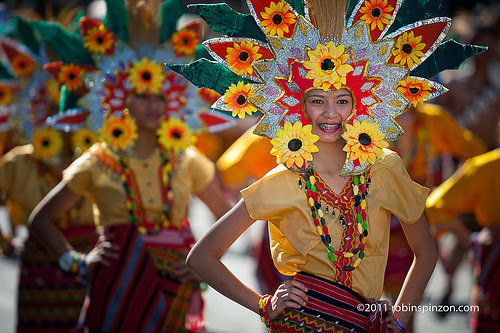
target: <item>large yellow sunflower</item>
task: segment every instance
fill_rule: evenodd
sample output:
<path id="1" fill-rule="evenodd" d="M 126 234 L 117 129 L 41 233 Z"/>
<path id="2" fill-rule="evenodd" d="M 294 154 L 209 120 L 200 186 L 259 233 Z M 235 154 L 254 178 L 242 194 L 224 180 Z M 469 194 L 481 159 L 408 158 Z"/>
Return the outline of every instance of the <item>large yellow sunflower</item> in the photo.
<path id="1" fill-rule="evenodd" d="M 11 104 L 13 95 L 13 92 L 11 87 L 6 85 L 0 85 L 0 105 L 4 106 L 8 106 Z"/>
<path id="2" fill-rule="evenodd" d="M 282 38 L 284 33 L 289 33 L 289 25 L 295 23 L 296 19 L 294 14 L 290 11 L 290 5 L 282 1 L 276 3 L 271 1 L 270 7 L 264 8 L 265 12 L 260 12 L 263 19 L 260 23 L 261 26 L 265 27 L 264 33 Z"/>
<path id="3" fill-rule="evenodd" d="M 392 55 L 395 56 L 394 62 L 403 65 L 407 64 L 408 68 L 412 68 L 415 63 L 420 65 L 420 57 L 424 56 L 424 54 L 421 50 L 425 48 L 426 44 L 421 42 L 423 36 L 416 36 L 415 38 L 413 31 L 408 32 L 404 32 L 397 40 L 392 50 Z"/>
<path id="4" fill-rule="evenodd" d="M 253 95 L 254 89 L 251 88 L 250 84 L 245 84 L 240 80 L 237 85 L 233 84 L 228 88 L 225 94 L 224 101 L 227 105 L 227 110 L 232 110 L 232 115 L 234 118 L 237 114 L 239 118 L 244 118 L 246 114 L 250 115 L 258 110 L 254 106 L 248 103 L 248 99 L 250 99 Z"/>
<path id="5" fill-rule="evenodd" d="M 196 32 L 190 29 L 186 28 L 172 34 L 171 39 L 175 55 L 179 57 L 182 56 L 193 55 L 195 52 L 198 45 L 200 41 Z"/>
<path id="6" fill-rule="evenodd" d="M 187 124 L 180 119 L 172 117 L 170 117 L 167 121 L 163 120 L 160 127 L 157 131 L 158 138 L 158 142 L 168 151 L 180 152 L 185 150 L 186 148 L 194 143 L 194 137 L 192 132 L 187 126 Z"/>
<path id="7" fill-rule="evenodd" d="M 86 128 L 82 128 L 73 132 L 72 137 L 72 144 L 74 151 L 78 148 L 80 149 L 82 153 L 86 151 L 89 148 L 95 143 L 97 142 L 97 137 L 94 132 Z"/>
<path id="8" fill-rule="evenodd" d="M 377 26 L 379 30 L 383 30 L 385 25 L 390 24 L 391 15 L 391 11 L 395 8 L 387 4 L 387 0 L 366 0 L 363 6 L 359 11 L 363 14 L 360 19 L 365 21 L 365 25 L 371 25 L 370 29 L 374 30 Z"/>
<path id="9" fill-rule="evenodd" d="M 228 47 L 227 50 L 226 60 L 228 64 L 235 73 L 239 75 L 253 75 L 253 70 L 252 63 L 262 57 L 262 55 L 258 53 L 261 46 L 255 45 L 250 41 L 246 42 L 245 40 L 241 40 L 241 45 L 235 42 L 233 47 Z"/>
<path id="10" fill-rule="evenodd" d="M 331 40 L 327 45 L 318 44 L 315 50 L 308 51 L 309 60 L 304 62 L 304 66 L 309 70 L 305 78 L 314 79 L 313 87 L 321 88 L 325 91 L 328 91 L 332 85 L 335 89 L 339 89 L 341 85 L 346 83 L 346 76 L 349 72 L 353 71 L 353 67 L 349 64 L 344 63 L 348 60 L 349 55 L 344 53 L 344 45 L 335 46 Z"/>
<path id="11" fill-rule="evenodd" d="M 312 161 L 312 157 L 311 153 L 317 152 L 318 148 L 314 144 L 319 138 L 319 136 L 312 134 L 312 125 L 308 125 L 302 126 L 302 122 L 298 121 L 293 124 L 286 122 L 283 129 L 277 129 L 277 137 L 271 140 L 273 147 L 271 151 L 271 154 L 276 156 L 277 163 L 285 163 L 286 167 L 291 168 L 295 165 L 301 169 L 304 165 L 304 160 L 308 161 Z"/>
<path id="12" fill-rule="evenodd" d="M 93 27 L 87 30 L 86 34 L 83 37 L 85 43 L 84 44 L 88 51 L 92 53 L 98 53 L 103 54 L 109 51 L 113 47 L 116 37 L 101 24 L 97 27 Z"/>
<path id="13" fill-rule="evenodd" d="M 162 88 L 163 82 L 165 78 L 162 65 L 158 64 L 152 60 L 145 57 L 143 57 L 140 61 L 134 62 L 133 67 L 129 69 L 130 76 L 126 79 L 130 82 L 132 87 L 138 94 L 142 94 L 148 92 L 154 94 L 158 94 Z"/>
<path id="14" fill-rule="evenodd" d="M 400 81 L 397 89 L 405 95 L 412 104 L 416 107 L 418 103 L 423 103 L 424 99 L 428 98 L 432 90 L 427 81 L 423 80 L 421 81 L 415 78 L 408 77 L 404 80 Z"/>
<path id="15" fill-rule="evenodd" d="M 132 146 L 134 142 L 137 138 L 137 126 L 133 118 L 129 117 L 127 112 L 124 117 L 106 116 L 104 121 L 103 126 L 100 132 L 100 137 L 112 148 L 119 151 L 124 151 L 128 148 Z"/>
<path id="16" fill-rule="evenodd" d="M 24 54 L 21 54 L 21 53 L 14 56 L 11 62 L 13 69 L 16 74 L 17 75 L 23 77 L 28 77 L 32 76 L 34 69 L 34 62 L 32 58 Z"/>
<path id="17" fill-rule="evenodd" d="M 347 124 L 347 131 L 341 135 L 347 142 L 343 149 L 345 151 L 349 153 L 349 157 L 351 161 L 358 159 L 361 165 L 362 164 L 367 161 L 371 164 L 375 163 L 377 157 L 383 158 L 385 155 L 382 149 L 388 147 L 388 143 L 384 140 L 385 134 L 380 131 L 378 123 L 371 123 L 367 118 L 360 123 L 357 119 L 354 118 L 353 125 Z"/>
<path id="18" fill-rule="evenodd" d="M 81 78 L 82 74 L 85 72 L 83 68 L 75 64 L 65 64 L 67 65 L 62 65 L 58 74 L 58 79 L 60 83 L 65 85 L 69 91 L 74 92 L 83 86 L 83 82 Z"/>
<path id="19" fill-rule="evenodd" d="M 61 134 L 56 130 L 50 127 L 44 127 L 42 128 L 38 128 L 34 130 L 33 138 L 32 142 L 35 156 L 42 159 L 49 158 L 55 156 L 59 154 L 63 146 L 63 140 Z"/>

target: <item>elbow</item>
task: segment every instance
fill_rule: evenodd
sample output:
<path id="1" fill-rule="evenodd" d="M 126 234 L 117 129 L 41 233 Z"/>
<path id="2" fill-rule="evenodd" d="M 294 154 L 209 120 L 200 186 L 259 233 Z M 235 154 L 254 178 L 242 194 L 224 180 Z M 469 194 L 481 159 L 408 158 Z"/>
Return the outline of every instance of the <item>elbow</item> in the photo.
<path id="1" fill-rule="evenodd" d="M 185 264 L 187 268 L 194 272 L 196 272 L 196 268 L 198 267 L 199 257 L 197 254 L 198 250 L 197 252 L 196 247 L 194 247 L 187 255 Z"/>

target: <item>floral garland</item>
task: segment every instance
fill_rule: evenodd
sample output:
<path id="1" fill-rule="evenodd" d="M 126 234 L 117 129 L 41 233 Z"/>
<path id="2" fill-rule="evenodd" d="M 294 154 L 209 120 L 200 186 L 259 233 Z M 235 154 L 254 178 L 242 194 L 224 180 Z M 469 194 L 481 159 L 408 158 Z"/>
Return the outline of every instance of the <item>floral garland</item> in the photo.
<path id="1" fill-rule="evenodd" d="M 328 257 L 336 269 L 335 277 L 338 282 L 350 287 L 352 283 L 352 276 L 351 272 L 360 264 L 365 255 L 365 245 L 368 234 L 366 212 L 366 199 L 371 179 L 369 175 L 369 170 L 362 175 L 351 176 L 340 196 L 332 192 L 313 169 L 309 169 L 302 173 L 299 179 L 299 187 L 302 188 L 302 184 L 305 183 L 305 191 L 307 196 L 316 230 L 327 249 Z M 326 222 L 325 218 L 329 213 L 329 206 L 332 206 L 332 217 L 336 216 L 334 208 L 340 210 L 340 222 L 343 228 L 343 234 L 340 249 L 336 250 L 330 245 L 332 240 Z M 355 248 L 356 236 L 356 230 L 359 234 L 359 245 Z M 320 199 L 327 203 L 325 211 L 323 211 Z M 351 203 L 354 202 L 354 211 Z M 356 254 L 358 258 L 354 260 Z"/>

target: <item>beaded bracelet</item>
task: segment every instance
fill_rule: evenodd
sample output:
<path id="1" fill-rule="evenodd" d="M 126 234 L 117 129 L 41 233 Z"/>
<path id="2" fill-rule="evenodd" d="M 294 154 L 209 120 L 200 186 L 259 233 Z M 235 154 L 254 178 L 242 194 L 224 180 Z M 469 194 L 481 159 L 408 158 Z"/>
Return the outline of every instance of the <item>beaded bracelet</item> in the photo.
<path id="1" fill-rule="evenodd" d="M 267 328 L 271 327 L 270 326 L 270 321 L 269 316 L 267 310 L 268 307 L 272 296 L 268 294 L 262 295 L 259 301 L 259 314 L 261 317 L 262 322 L 266 325 Z"/>
<path id="2" fill-rule="evenodd" d="M 399 319 L 395 319 L 395 323 L 397 327 L 399 332 L 402 333 L 406 333 L 406 331 L 402 323 Z"/>
<path id="3" fill-rule="evenodd" d="M 72 263 L 71 271 L 77 275 L 80 281 L 85 285 L 87 281 L 85 273 L 85 262 L 86 254 L 85 254 L 81 252 L 77 252 L 73 257 L 73 265 Z"/>

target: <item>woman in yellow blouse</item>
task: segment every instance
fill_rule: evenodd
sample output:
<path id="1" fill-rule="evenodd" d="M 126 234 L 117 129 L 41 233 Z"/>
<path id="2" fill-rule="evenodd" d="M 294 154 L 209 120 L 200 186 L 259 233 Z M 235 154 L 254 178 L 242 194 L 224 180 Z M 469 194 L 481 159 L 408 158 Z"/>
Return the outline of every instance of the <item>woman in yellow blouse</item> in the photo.
<path id="1" fill-rule="evenodd" d="M 461 214 L 473 213 L 482 230 L 478 233 L 472 234 L 470 238 L 474 252 L 474 270 L 475 286 L 472 293 L 472 304 L 479 306 L 479 311 L 471 313 L 470 327 L 472 332 L 497 332 L 500 328 L 499 319 L 500 313 L 500 293 L 497 284 L 500 278 L 500 271 L 498 267 L 500 260 L 500 214 L 498 209 L 500 181 L 500 147 L 487 153 L 469 159 L 446 181 L 432 192 L 426 201 L 426 215 L 437 228 L 444 227 Z"/>
<path id="2" fill-rule="evenodd" d="M 65 170 L 62 181 L 44 198 L 31 215 L 31 229 L 49 249 L 59 257 L 59 263 L 62 268 L 79 274 L 88 280 L 88 294 L 79 323 L 91 331 L 106 332 L 167 332 L 198 331 L 204 328 L 202 312 L 203 304 L 200 293 L 200 280 L 184 266 L 185 258 L 194 241 L 187 215 L 190 196 L 196 195 L 207 204 L 217 218 L 230 208 L 214 178 L 214 164 L 192 147 L 193 132 L 201 127 L 197 121 L 198 106 L 186 80 L 167 69 L 162 62 L 176 56 L 189 56 L 198 43 L 199 25 L 190 25 L 177 32 L 173 28 L 183 11 L 181 1 L 158 2 L 129 1 L 109 6 L 104 23 L 85 18 L 80 21 L 80 31 L 86 49 L 92 57 L 92 64 L 85 66 L 78 64 L 51 64 L 50 68 L 61 73 L 78 72 L 80 81 L 74 84 L 85 93 L 79 101 L 80 107 L 86 107 L 100 132 L 102 141 L 97 143 Z M 69 207 L 82 197 L 90 198 L 94 204 L 94 218 L 100 237 L 96 246 L 88 253 L 76 252 L 54 226 L 54 219 L 66 213 Z M 41 31 L 51 30 L 51 26 L 37 24 Z"/>
<path id="3" fill-rule="evenodd" d="M 413 77 L 413 71 L 436 50 L 446 33 L 449 20 L 442 18 L 415 23 L 416 13 L 424 13 L 424 8 L 399 7 L 399 2 L 359 1 L 346 8 L 346 1 L 295 1 L 249 0 L 250 12 L 255 22 L 248 20 L 239 25 L 236 14 L 226 12 L 227 20 L 217 19 L 222 7 L 202 5 L 195 6 L 214 31 L 229 32 L 227 37 L 205 41 L 204 45 L 218 64 L 200 61 L 182 66 L 168 65 L 202 87 L 214 89 L 223 95 L 214 106 L 241 116 L 260 110 L 265 114 L 253 132 L 271 139 L 272 153 L 280 165 L 240 193 L 244 197 L 201 238 L 188 255 L 187 264 L 194 272 L 224 295 L 260 315 L 273 332 L 373 332 L 402 331 L 412 313 L 402 311 L 401 305 L 412 306 L 418 304 L 437 259 L 436 249 L 423 212 L 428 189 L 412 181 L 398 155 L 387 149 L 387 142 L 402 135 L 401 127 L 393 120 L 415 101 L 421 102 L 445 92 L 445 87 L 429 80 L 435 69 L 447 68 L 439 56 L 432 58 L 432 65 L 419 72 L 420 77 Z M 256 219 L 269 220 L 271 256 L 280 273 L 293 276 L 271 295 L 260 295 L 237 279 L 220 261 L 220 257 L 229 247 Z M 380 303 L 387 257 L 391 214 L 398 216 L 414 254 L 414 260 L 392 312 Z M 222 21 L 230 21 L 234 26 L 226 27 Z M 212 74 L 213 80 L 205 80 L 208 73 Z"/>

